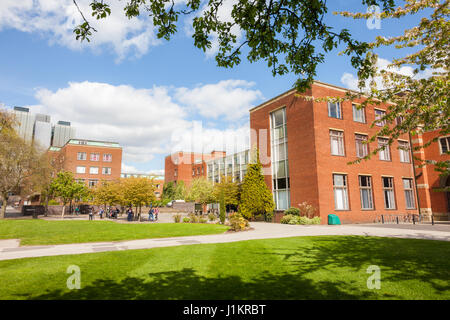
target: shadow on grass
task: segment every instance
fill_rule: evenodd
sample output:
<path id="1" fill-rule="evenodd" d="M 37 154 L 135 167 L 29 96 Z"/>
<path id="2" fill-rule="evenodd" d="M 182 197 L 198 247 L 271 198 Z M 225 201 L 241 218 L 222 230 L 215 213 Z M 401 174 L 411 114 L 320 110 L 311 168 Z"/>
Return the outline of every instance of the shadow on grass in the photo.
<path id="1" fill-rule="evenodd" d="M 192 269 L 184 269 L 180 271 L 161 272 L 148 274 L 148 278 L 128 277 L 118 281 L 106 279 L 100 279 L 78 290 L 67 291 L 55 290 L 32 298 L 35 299 L 102 299 L 112 300 L 119 299 L 148 299 L 152 300 L 159 299 L 237 299 L 241 300 L 248 299 L 359 299 L 373 299 L 378 298 L 372 293 L 359 291 L 353 288 L 351 294 L 342 290 L 349 287 L 349 283 L 338 281 L 332 282 L 326 281 L 316 282 L 303 278 L 297 274 L 285 274 L 281 275 L 269 274 L 256 277 L 249 281 L 244 281 L 238 276 L 228 276 L 212 278 L 199 275 Z"/>
<path id="2" fill-rule="evenodd" d="M 450 294 L 450 243 L 445 241 L 369 237 L 351 236 L 339 236 L 337 237 L 322 237 L 320 241 L 314 241 L 314 246 L 303 246 L 299 248 L 274 247 L 270 252 L 264 252 L 259 254 L 280 257 L 285 261 L 295 265 L 306 274 L 323 269 L 343 268 L 356 271 L 364 270 L 371 265 L 376 265 L 381 268 L 382 276 L 382 281 L 388 281 L 394 283 L 407 280 L 416 280 L 429 285 L 439 294 L 446 294 L 448 299 Z"/>
<path id="3" fill-rule="evenodd" d="M 346 236 L 315 238 L 289 238 L 277 240 L 268 240 L 216 245 L 217 254 L 212 257 L 216 259 L 213 274 L 205 276 L 200 273 L 194 265 L 185 264 L 181 270 L 149 273 L 138 277 L 125 277 L 112 280 L 108 276 L 91 281 L 78 290 L 48 290 L 43 294 L 21 294 L 17 297 L 29 299 L 178 299 L 315 299 L 382 299 L 439 298 L 448 299 L 450 294 L 450 274 L 449 269 L 450 243 L 439 241 L 411 240 L 386 238 Z M 371 264 L 381 267 L 382 290 L 369 290 L 366 286 L 366 281 L 369 276 L 366 271 Z M 230 256 L 246 271 L 231 267 L 226 263 Z M 188 253 L 195 254 L 196 246 L 191 246 Z"/>

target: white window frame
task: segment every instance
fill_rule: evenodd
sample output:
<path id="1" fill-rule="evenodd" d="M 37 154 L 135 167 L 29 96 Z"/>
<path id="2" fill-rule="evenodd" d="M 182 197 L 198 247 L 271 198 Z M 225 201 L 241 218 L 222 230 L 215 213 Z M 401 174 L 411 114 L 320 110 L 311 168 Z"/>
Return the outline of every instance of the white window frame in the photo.
<path id="1" fill-rule="evenodd" d="M 385 138 L 378 138 L 378 148 L 380 148 L 383 146 L 385 146 L 384 150 L 382 149 L 378 151 L 379 155 L 379 159 L 382 161 L 391 161 L 391 156 L 390 152 L 389 139 Z"/>
<path id="2" fill-rule="evenodd" d="M 87 159 L 87 153 L 85 152 L 77 152 L 77 160 L 84 161 Z M 83 157 L 80 157 L 80 155 L 84 155 L 84 159 Z"/>
<path id="3" fill-rule="evenodd" d="M 348 188 L 348 178 L 346 174 L 333 174 L 332 177 L 333 190 L 335 206 L 335 210 L 340 211 L 348 211 L 349 209 Z M 343 198 L 341 199 L 343 204 L 343 208 L 338 208 L 337 193 L 338 190 L 341 190 Z M 335 176 L 342 176 L 343 178 L 343 185 L 335 185 Z"/>
<path id="4" fill-rule="evenodd" d="M 360 175 L 358 176 L 358 180 L 360 191 L 361 205 L 361 209 L 364 210 L 374 210 L 373 192 L 372 185 L 372 177 L 367 175 Z M 363 204 L 363 190 L 368 192 L 369 197 L 368 198 L 370 205 L 369 207 L 364 207 Z M 367 178 L 368 184 L 370 185 L 366 186 L 362 186 L 361 183 L 362 180 L 360 179 L 363 177 Z"/>
<path id="5" fill-rule="evenodd" d="M 76 173 L 79 174 L 85 174 L 86 172 L 86 167 L 84 166 L 77 166 L 76 169 Z M 79 169 L 80 169 L 83 168 L 83 172 L 79 171 Z"/>
<path id="6" fill-rule="evenodd" d="M 331 155 L 340 156 L 345 156 L 345 148 L 344 137 L 344 133 L 345 132 L 337 130 L 331 129 L 329 130 L 330 140 L 330 149 Z M 337 142 L 337 152 L 339 153 L 333 153 L 333 142 L 334 138 Z"/>
<path id="7" fill-rule="evenodd" d="M 382 118 L 386 115 L 386 111 L 381 109 L 374 109 L 375 121 L 375 125 L 381 127 L 383 127 L 386 123 L 386 121 L 385 120 L 381 121 Z M 377 113 L 377 112 L 381 112 L 382 114 L 380 118 Z"/>
<path id="8" fill-rule="evenodd" d="M 94 175 L 99 174 L 99 167 L 93 166 L 92 165 L 89 169 L 89 174 L 90 174 Z M 98 172 L 93 172 L 93 169 L 97 169 L 96 171 Z"/>
<path id="9" fill-rule="evenodd" d="M 92 152 L 91 154 L 90 152 L 90 161 L 96 161 L 94 162 L 100 161 L 100 153 L 96 152 Z M 92 157 L 96 155 L 99 157 Z M 96 158 L 98 159 L 95 159 Z"/>
<path id="10" fill-rule="evenodd" d="M 112 169 L 111 171 L 111 167 L 102 167 L 102 174 L 105 175 L 111 175 Z M 110 169 L 108 170 L 109 172 L 108 174 L 105 169 Z"/>
<path id="11" fill-rule="evenodd" d="M 450 136 L 445 136 L 447 137 L 443 137 L 439 138 L 439 144 L 440 154 L 443 155 L 448 154 L 446 153 L 450 151 Z M 443 147 L 442 149 L 443 143 L 444 142 L 447 149 L 448 150 L 444 152 Z"/>
<path id="12" fill-rule="evenodd" d="M 411 162 L 410 151 L 410 147 L 409 142 L 405 141 L 400 141 L 399 139 L 398 143 L 399 147 L 398 149 L 399 151 L 400 162 L 405 163 L 409 163 Z M 400 145 L 405 144 L 407 145 L 404 147 Z M 406 148 L 406 149 L 403 148 L 407 147 Z"/>
<path id="13" fill-rule="evenodd" d="M 382 185 L 384 201 L 384 209 L 389 210 L 395 210 L 396 208 L 395 194 L 394 185 L 394 178 L 392 177 L 382 177 Z M 390 180 L 387 180 L 391 182 L 391 186 L 385 187 L 384 183 L 384 179 L 388 179 Z M 391 207 L 387 207 L 387 201 L 385 200 L 389 200 L 389 204 L 393 206 Z M 388 191 L 390 196 L 387 199 L 386 196 Z"/>
<path id="14" fill-rule="evenodd" d="M 363 143 L 365 140 L 366 142 L 368 141 L 368 137 L 367 135 L 355 133 L 355 138 L 356 156 L 359 158 L 363 158 L 368 155 L 369 152 L 368 147 L 368 143 Z M 360 151 L 359 142 L 361 145 L 361 147 L 364 154 L 362 156 L 359 151 Z M 365 138 L 360 138 L 360 137 L 364 137 Z"/>
<path id="15" fill-rule="evenodd" d="M 112 154 L 108 153 L 104 153 L 103 156 L 103 162 L 112 162 Z M 110 160 L 104 158 L 107 156 L 110 156 Z"/>
<path id="16" fill-rule="evenodd" d="M 411 178 L 402 178 L 403 185 L 405 197 L 405 203 L 406 209 L 416 209 L 415 203 L 414 190 L 413 183 L 413 179 Z M 406 194 L 409 194 L 412 202 L 412 206 L 408 206 L 408 195 Z M 405 186 L 405 182 L 408 181 L 409 185 L 410 186 Z"/>
<path id="17" fill-rule="evenodd" d="M 342 106 L 340 102 L 332 102 L 328 101 L 327 105 L 328 111 L 328 116 L 331 118 L 340 119 L 344 118 L 342 116 Z M 336 107 L 336 113 L 337 117 L 332 116 L 330 111 L 331 109 L 331 105 L 337 106 Z"/>
<path id="18" fill-rule="evenodd" d="M 362 123 L 366 123 L 365 110 L 365 108 L 364 107 L 358 108 L 358 104 L 352 103 L 353 117 L 353 121 L 355 122 Z M 362 117 L 361 121 L 355 118 L 356 114 L 356 113 L 360 113 L 360 114 Z"/>

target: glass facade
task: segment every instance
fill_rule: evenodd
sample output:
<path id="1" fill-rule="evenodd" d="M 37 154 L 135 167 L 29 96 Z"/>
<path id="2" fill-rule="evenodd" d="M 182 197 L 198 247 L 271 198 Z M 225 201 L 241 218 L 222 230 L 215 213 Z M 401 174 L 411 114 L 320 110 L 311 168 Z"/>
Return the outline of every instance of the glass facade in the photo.
<path id="1" fill-rule="evenodd" d="M 242 182 L 246 172 L 247 166 L 249 159 L 249 149 L 241 152 L 234 154 L 218 159 L 210 160 L 206 162 L 207 174 L 207 179 L 215 183 L 219 183 L 222 176 L 228 177 L 232 177 L 234 181 Z"/>
<path id="2" fill-rule="evenodd" d="M 290 181 L 289 177 L 288 154 L 287 132 L 286 127 L 286 109 L 282 108 L 270 114 L 271 133 L 271 146 L 272 180 L 273 193 L 275 204 L 275 208 L 279 210 L 284 210 L 290 208 Z"/>

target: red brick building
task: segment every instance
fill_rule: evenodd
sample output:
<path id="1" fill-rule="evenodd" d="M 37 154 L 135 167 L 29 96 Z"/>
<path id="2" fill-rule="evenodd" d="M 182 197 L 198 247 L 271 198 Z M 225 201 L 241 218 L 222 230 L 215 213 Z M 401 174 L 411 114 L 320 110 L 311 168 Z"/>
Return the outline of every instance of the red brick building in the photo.
<path id="1" fill-rule="evenodd" d="M 223 151 L 213 151 L 209 154 L 206 154 L 180 151 L 170 155 L 165 158 L 165 182 L 171 182 L 184 181 L 185 185 L 190 185 L 191 180 L 198 177 L 206 177 L 207 169 L 205 161 L 218 158 L 223 158 L 227 153 Z"/>
<path id="2" fill-rule="evenodd" d="M 282 210 L 299 204 L 305 201 L 315 206 L 323 224 L 327 222 L 327 214 L 337 214 L 343 223 L 372 222 L 382 214 L 400 215 L 418 213 L 412 161 L 410 150 L 398 149 L 398 147 L 409 148 L 409 136 L 405 135 L 370 160 L 351 165 L 347 163 L 355 160 L 387 142 L 382 136 L 376 142 L 362 143 L 378 131 L 379 127 L 370 128 L 371 123 L 383 114 L 387 107 L 380 106 L 358 109 L 356 105 L 362 101 L 336 103 L 308 101 L 298 96 L 296 90 L 292 89 L 250 110 L 251 145 L 259 148 L 267 185 L 273 192 L 277 209 Z M 348 89 L 343 88 L 315 81 L 310 90 L 304 94 L 315 98 L 331 96 L 343 97 Z"/>
<path id="3" fill-rule="evenodd" d="M 52 147 L 48 150 L 62 163 L 62 169 L 73 173 L 76 179 L 85 183 L 91 187 L 96 185 L 99 181 L 119 179 L 121 175 L 122 155 L 122 147 L 117 143 L 100 141 L 76 139 L 70 139 L 62 148 Z"/>
<path id="4" fill-rule="evenodd" d="M 413 146 L 422 146 L 428 142 L 432 141 L 435 137 L 439 139 L 426 147 L 417 151 L 414 151 L 414 155 L 421 160 L 415 163 L 416 178 L 419 201 L 420 212 L 425 215 L 433 215 L 435 220 L 450 220 L 450 192 L 443 192 L 442 189 L 450 187 L 450 177 L 441 177 L 439 172 L 435 170 L 435 166 L 430 163 L 424 164 L 423 160 L 446 161 L 450 161 L 450 155 L 446 153 L 450 150 L 450 136 L 440 136 L 439 130 L 434 131 L 412 136 L 412 142 Z"/>

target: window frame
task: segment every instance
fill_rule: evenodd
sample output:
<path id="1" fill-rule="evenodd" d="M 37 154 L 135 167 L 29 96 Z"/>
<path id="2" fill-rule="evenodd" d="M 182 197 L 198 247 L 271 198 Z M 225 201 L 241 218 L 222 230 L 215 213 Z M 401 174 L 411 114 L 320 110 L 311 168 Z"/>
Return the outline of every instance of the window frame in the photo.
<path id="1" fill-rule="evenodd" d="M 76 173 L 79 174 L 85 174 L 86 172 L 86 166 L 76 166 Z M 78 172 L 78 168 L 83 168 L 84 170 L 83 171 L 85 172 Z"/>
<path id="2" fill-rule="evenodd" d="M 98 175 L 99 173 L 99 167 L 97 166 L 90 166 L 89 169 L 89 174 L 94 175 Z M 93 169 L 95 168 L 97 169 L 97 173 L 93 173 L 92 170 Z"/>
<path id="3" fill-rule="evenodd" d="M 336 173 L 332 173 L 332 181 L 334 200 L 334 205 L 335 211 L 350 211 L 349 195 L 348 190 L 348 178 L 347 174 Z M 336 190 L 339 189 L 343 190 L 343 195 L 346 197 L 340 200 L 343 200 L 344 208 L 340 209 L 337 208 L 337 203 Z M 343 178 L 343 184 L 342 186 L 336 185 L 335 184 L 335 176 L 342 176 Z"/>
<path id="4" fill-rule="evenodd" d="M 361 210 L 375 210 L 374 200 L 373 193 L 373 187 L 372 176 L 368 175 L 358 175 L 358 181 L 360 192 Z M 370 201 L 371 207 L 366 207 L 368 208 L 363 207 L 363 190 L 368 191 L 368 193 L 370 197 Z M 368 178 L 369 186 L 362 186 L 361 183 L 361 178 L 363 177 Z"/>
<path id="5" fill-rule="evenodd" d="M 364 150 L 365 150 L 365 154 L 361 156 L 361 155 L 358 154 L 360 149 L 358 143 L 358 141 L 368 141 L 368 136 L 367 134 L 355 133 L 355 141 L 356 153 L 356 157 L 361 158 L 363 158 L 369 154 L 369 145 L 370 144 L 361 142 L 361 145 Z M 359 139 L 358 136 L 360 137 L 364 137 L 366 139 Z"/>
<path id="6" fill-rule="evenodd" d="M 382 186 L 384 201 L 384 209 L 387 210 L 396 210 L 397 206 L 396 205 L 395 188 L 394 185 L 394 178 L 392 177 L 386 176 L 382 176 Z M 389 202 L 392 200 L 393 204 L 393 207 L 386 207 L 386 191 L 391 191 L 392 193 L 392 199 L 390 199 L 389 198 Z M 390 182 L 391 180 L 391 186 L 389 187 L 385 187 L 384 180 L 385 179 L 389 179 Z"/>
<path id="7" fill-rule="evenodd" d="M 103 157 L 103 162 L 112 162 L 112 154 L 110 153 L 104 153 L 102 159 Z M 105 161 L 105 156 L 110 156 L 110 160 L 108 160 L 106 159 Z"/>
<path id="8" fill-rule="evenodd" d="M 382 122 L 378 121 L 381 120 L 386 114 L 386 110 L 374 108 L 374 112 L 375 124 L 377 126 L 382 127 L 386 125 L 386 120 L 382 120 Z M 382 113 L 381 119 L 377 119 L 377 111 Z"/>
<path id="9" fill-rule="evenodd" d="M 360 104 L 354 103 L 352 103 L 353 121 L 359 123 L 366 123 L 366 118 L 365 107 L 362 107 L 358 108 L 359 105 L 360 107 Z M 355 117 L 355 109 L 357 112 L 361 112 L 362 117 L 362 121 L 356 120 Z"/>
<path id="10" fill-rule="evenodd" d="M 450 150 L 450 136 L 439 137 L 439 147 L 440 155 L 447 155 Z M 443 146 L 442 141 L 445 141 L 446 146 L 447 150 L 448 151 L 444 151 L 443 149 Z"/>
<path id="11" fill-rule="evenodd" d="M 377 138 L 378 148 L 382 148 L 381 147 L 380 141 L 382 140 L 386 141 L 385 148 L 378 151 L 379 155 L 379 160 L 382 161 L 392 161 L 391 153 L 390 150 L 389 139 L 380 137 Z M 381 155 L 387 152 L 388 158 L 389 159 L 383 159 L 382 160 Z"/>
<path id="12" fill-rule="evenodd" d="M 414 195 L 414 182 L 412 178 L 402 178 L 403 187 L 404 191 L 405 201 L 405 208 L 409 210 L 417 209 L 416 208 L 416 201 Z M 412 207 L 408 207 L 408 200 L 407 193 L 410 193 L 410 197 L 412 201 Z M 409 181 L 410 186 L 407 189 L 405 186 L 405 181 Z"/>
<path id="13" fill-rule="evenodd" d="M 411 147 L 410 149 L 410 144 L 408 141 L 398 140 L 398 146 L 400 162 L 405 163 L 411 163 L 411 157 L 410 153 Z M 407 145 L 406 148 L 408 149 L 402 149 L 404 148 L 400 145 L 402 144 L 406 144 Z M 405 154 L 406 156 L 407 161 L 403 161 L 405 160 Z"/>
<path id="14" fill-rule="evenodd" d="M 330 154 L 334 156 L 340 156 L 345 157 L 345 148 L 344 131 L 340 130 L 333 129 L 329 129 L 330 145 Z M 338 144 L 338 153 L 340 148 L 341 147 L 342 154 L 337 154 L 333 153 L 333 142 L 332 144 L 333 138 L 339 138 L 338 142 L 342 143 L 340 145 Z M 338 134 L 333 134 L 333 132 L 336 133 L 340 133 Z"/>
<path id="15" fill-rule="evenodd" d="M 329 118 L 340 119 L 342 120 L 343 118 L 342 107 L 341 102 L 332 102 L 328 101 L 327 104 L 328 116 Z M 332 104 L 336 106 L 337 106 L 336 111 L 337 117 L 332 116 L 330 112 L 330 105 Z"/>
<path id="16" fill-rule="evenodd" d="M 77 160 L 82 161 L 86 161 L 87 159 L 87 153 L 85 152 L 77 152 Z M 84 154 L 84 159 L 82 159 L 78 156 L 80 156 L 80 154 Z"/>

